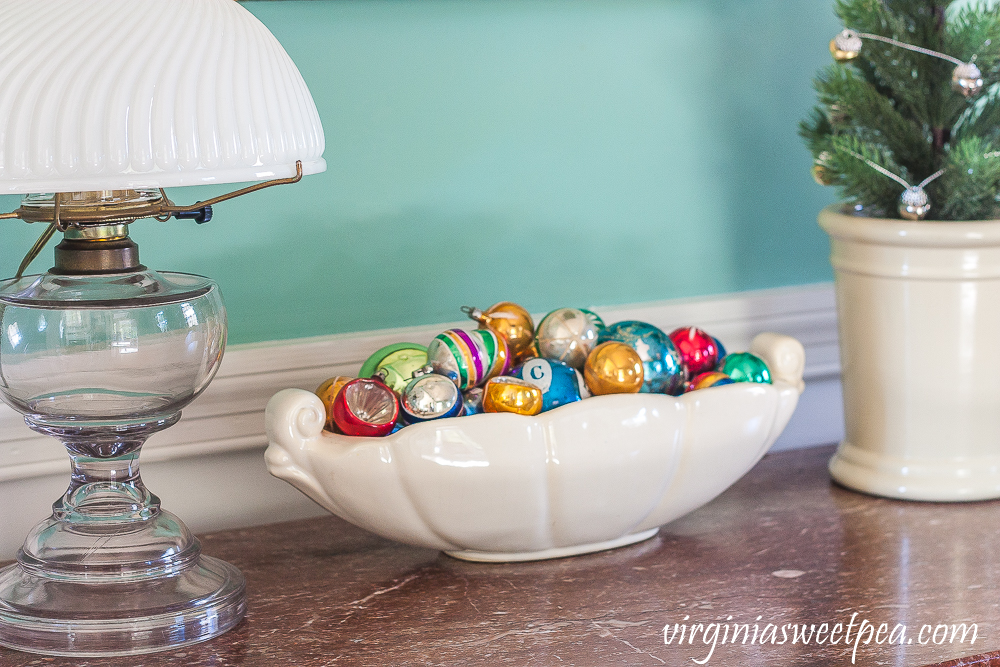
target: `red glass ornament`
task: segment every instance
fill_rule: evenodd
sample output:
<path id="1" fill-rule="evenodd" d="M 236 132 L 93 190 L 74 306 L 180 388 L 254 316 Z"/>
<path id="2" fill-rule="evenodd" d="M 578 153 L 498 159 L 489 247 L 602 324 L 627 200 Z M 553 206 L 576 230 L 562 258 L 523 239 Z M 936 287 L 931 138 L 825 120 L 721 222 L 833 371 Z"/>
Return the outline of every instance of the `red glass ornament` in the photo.
<path id="1" fill-rule="evenodd" d="M 399 413 L 399 404 L 397 396 L 387 385 L 375 378 L 358 378 L 344 385 L 334 400 L 332 411 L 333 420 L 342 434 L 354 436 L 377 437 L 389 434 L 398 419 Z"/>
<path id="2" fill-rule="evenodd" d="M 700 329 L 693 327 L 677 328 L 668 335 L 679 351 L 686 369 L 688 380 L 704 372 L 714 370 L 718 360 L 718 349 L 712 336 Z"/>

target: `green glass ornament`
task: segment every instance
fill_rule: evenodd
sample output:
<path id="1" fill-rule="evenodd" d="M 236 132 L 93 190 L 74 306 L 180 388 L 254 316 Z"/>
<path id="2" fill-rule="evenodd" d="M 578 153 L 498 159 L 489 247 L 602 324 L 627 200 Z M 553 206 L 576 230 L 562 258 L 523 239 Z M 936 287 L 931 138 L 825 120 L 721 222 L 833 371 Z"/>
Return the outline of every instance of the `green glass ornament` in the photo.
<path id="1" fill-rule="evenodd" d="M 428 363 L 426 347 L 415 343 L 397 343 L 382 348 L 369 357 L 362 366 L 359 372 L 359 377 L 371 377 L 380 371 L 384 371 L 384 382 L 397 393 L 401 392 L 413 376 L 413 371 L 423 367 Z"/>
<path id="2" fill-rule="evenodd" d="M 734 382 L 750 382 L 771 384 L 772 380 L 768 366 L 761 358 L 748 352 L 741 352 L 728 354 L 719 365 L 718 370 L 730 376 Z"/>

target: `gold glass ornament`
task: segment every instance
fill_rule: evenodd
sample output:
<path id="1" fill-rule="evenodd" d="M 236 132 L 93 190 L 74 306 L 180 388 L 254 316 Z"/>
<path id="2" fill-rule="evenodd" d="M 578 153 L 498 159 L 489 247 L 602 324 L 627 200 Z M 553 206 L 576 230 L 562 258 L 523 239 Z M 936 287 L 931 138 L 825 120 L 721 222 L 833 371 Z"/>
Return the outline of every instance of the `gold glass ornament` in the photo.
<path id="1" fill-rule="evenodd" d="M 332 406 L 337 395 L 345 384 L 356 378 L 346 376 L 335 376 L 322 383 L 314 392 L 322 400 L 326 414 L 326 428 L 334 432 L 335 428 L 332 416 Z"/>
<path id="2" fill-rule="evenodd" d="M 827 186 L 832 185 L 835 181 L 835 177 L 830 172 L 826 166 L 817 160 L 811 168 L 811 174 L 815 181 L 820 185 Z"/>
<path id="3" fill-rule="evenodd" d="M 845 29 L 834 37 L 830 42 L 829 46 L 831 54 L 837 62 L 846 62 L 855 58 L 859 55 L 863 43 L 859 34 L 855 30 Z"/>
<path id="4" fill-rule="evenodd" d="M 503 301 L 496 304 L 484 311 L 477 308 L 463 307 L 462 310 L 472 319 L 478 322 L 481 329 L 490 328 L 506 341 L 511 359 L 511 365 L 516 365 L 528 357 L 532 356 L 531 347 L 534 340 L 534 323 L 529 313 L 517 303 Z"/>
<path id="5" fill-rule="evenodd" d="M 638 393 L 643 384 L 644 376 L 642 361 L 638 353 L 628 345 L 613 340 L 598 345 L 589 355 L 584 366 L 585 383 L 592 394 L 599 395 L 618 393 Z"/>
<path id="6" fill-rule="evenodd" d="M 901 195 L 898 207 L 898 211 L 901 217 L 908 220 L 920 220 L 925 218 L 931 207 L 929 198 L 923 188 L 920 185 L 907 187 Z"/>
<path id="7" fill-rule="evenodd" d="M 818 184 L 826 186 L 833 184 L 836 179 L 836 175 L 830 171 L 828 165 L 831 155 L 828 151 L 822 151 L 815 160 L 811 172 L 814 179 Z"/>
<path id="8" fill-rule="evenodd" d="M 917 185 L 911 185 L 902 178 L 885 168 L 857 153 L 849 151 L 852 156 L 866 163 L 873 169 L 903 186 L 904 190 L 900 197 L 898 211 L 901 217 L 908 220 L 921 220 L 926 216 L 931 207 L 930 199 L 923 188 L 946 172 L 941 169 L 926 178 Z"/>
<path id="9" fill-rule="evenodd" d="M 975 96 L 982 88 L 983 84 L 982 74 L 979 68 L 973 63 L 961 63 L 954 68 L 951 81 L 953 90 L 960 93 L 967 98 Z"/>
<path id="10" fill-rule="evenodd" d="M 506 412 L 524 415 L 535 415 L 541 412 L 543 401 L 541 389 L 532 384 L 514 377 L 500 376 L 489 381 L 485 386 L 482 401 L 483 411 L 489 413 Z"/>

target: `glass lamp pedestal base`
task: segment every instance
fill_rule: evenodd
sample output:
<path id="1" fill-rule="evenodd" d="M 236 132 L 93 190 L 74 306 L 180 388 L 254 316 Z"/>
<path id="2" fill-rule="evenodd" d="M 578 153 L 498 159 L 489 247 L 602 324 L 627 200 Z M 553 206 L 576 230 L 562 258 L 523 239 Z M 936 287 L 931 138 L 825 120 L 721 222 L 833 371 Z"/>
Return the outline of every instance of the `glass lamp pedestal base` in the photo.
<path id="1" fill-rule="evenodd" d="M 149 434 L 172 425 L 181 416 L 177 413 L 155 421 L 106 424 L 56 425 L 26 420 L 33 429 L 59 438 L 67 447 L 73 465 L 69 490 L 53 506 L 53 515 L 32 529 L 17 557 L 17 563 L 0 570 L 0 645 L 35 653 L 72 656 L 122 656 L 166 650 L 210 639 L 237 625 L 246 611 L 245 579 L 240 571 L 230 564 L 201 554 L 200 543 L 176 516 L 159 508 L 159 499 L 143 486 L 138 469 L 138 451 Z"/>
<path id="2" fill-rule="evenodd" d="M 124 656 L 172 649 L 209 639 L 227 631 L 242 619 L 246 608 L 245 583 L 240 571 L 228 563 L 206 556 L 202 556 L 182 573 L 123 583 L 86 583 L 59 581 L 33 575 L 17 563 L 0 571 L 0 596 L 17 598 L 20 603 L 0 599 L 0 645 L 28 652 L 60 656 Z M 82 602 L 89 603 L 89 609 L 80 609 Z"/>

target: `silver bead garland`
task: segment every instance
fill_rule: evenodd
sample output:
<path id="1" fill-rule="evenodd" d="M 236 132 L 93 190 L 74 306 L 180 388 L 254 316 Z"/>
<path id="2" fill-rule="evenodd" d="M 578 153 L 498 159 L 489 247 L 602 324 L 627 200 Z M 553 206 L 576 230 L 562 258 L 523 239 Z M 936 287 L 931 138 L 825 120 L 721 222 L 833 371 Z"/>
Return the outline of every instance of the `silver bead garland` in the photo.
<path id="1" fill-rule="evenodd" d="M 864 162 L 869 166 L 880 173 L 894 180 L 905 188 L 900 197 L 898 211 L 901 217 L 908 220 L 920 220 L 925 218 L 931 207 L 931 201 L 923 188 L 928 184 L 945 173 L 945 169 L 939 170 L 926 178 L 917 185 L 911 185 L 902 178 L 883 167 L 859 154 L 852 151 L 847 151 L 854 157 Z"/>
<path id="2" fill-rule="evenodd" d="M 956 65 L 952 74 L 952 88 L 966 97 L 973 97 L 982 89 L 983 83 L 982 74 L 979 68 L 972 62 L 965 62 L 954 57 L 929 49 L 910 44 L 876 34 L 860 32 L 850 29 L 846 29 L 836 35 L 830 44 L 830 50 L 836 60 L 840 62 L 844 62 L 857 57 L 863 45 L 863 39 L 871 39 L 883 42 L 894 46 L 945 60 Z"/>

